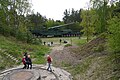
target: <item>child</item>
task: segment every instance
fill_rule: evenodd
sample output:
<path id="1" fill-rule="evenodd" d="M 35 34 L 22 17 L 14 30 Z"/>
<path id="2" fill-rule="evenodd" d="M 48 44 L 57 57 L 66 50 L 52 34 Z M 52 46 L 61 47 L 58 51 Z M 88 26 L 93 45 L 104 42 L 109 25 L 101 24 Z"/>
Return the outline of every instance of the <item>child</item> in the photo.
<path id="1" fill-rule="evenodd" d="M 24 65 L 23 69 L 26 69 L 26 63 L 25 56 L 22 58 L 22 62 Z"/>

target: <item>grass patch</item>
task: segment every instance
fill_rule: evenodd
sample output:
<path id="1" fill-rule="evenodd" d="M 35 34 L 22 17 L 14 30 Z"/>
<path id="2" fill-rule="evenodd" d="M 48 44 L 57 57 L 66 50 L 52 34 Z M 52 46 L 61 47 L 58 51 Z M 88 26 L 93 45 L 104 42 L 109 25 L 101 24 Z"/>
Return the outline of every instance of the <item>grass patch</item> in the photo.
<path id="1" fill-rule="evenodd" d="M 62 64 L 63 65 L 61 66 L 68 67 L 72 65 L 63 61 Z"/>
<path id="2" fill-rule="evenodd" d="M 97 56 L 93 55 L 90 57 L 88 57 L 84 59 L 78 64 L 76 66 L 72 66 L 71 68 L 71 66 L 67 68 L 69 72 L 73 75 L 74 79 L 75 80 L 81 80 L 81 79 L 85 80 L 90 78 L 92 80 L 102 79 L 105 80 L 119 80 L 119 76 L 118 78 L 119 75 L 113 74 L 113 68 L 114 64 L 110 63 L 112 62 L 109 55 Z"/>
<path id="3" fill-rule="evenodd" d="M 60 44 L 60 38 L 62 40 L 61 44 L 64 44 L 64 40 L 68 42 L 67 44 L 76 45 L 80 46 L 81 45 L 85 44 L 86 42 L 86 38 L 85 37 L 81 37 L 79 40 L 79 37 L 59 37 L 57 38 L 41 38 L 42 40 L 42 42 L 47 42 L 45 43 L 49 42 L 53 42 L 53 45 L 55 43 L 56 44 Z"/>
<path id="4" fill-rule="evenodd" d="M 15 61 L 11 60 L 13 59 L 7 58 L 9 57 L 1 53 L 1 52 L 0 50 L 1 55 L 0 53 L 0 70 L 2 70 L 6 68 L 12 67 L 14 67 L 12 66 L 16 64 Z"/>
<path id="5" fill-rule="evenodd" d="M 67 44 L 63 47 L 67 47 L 72 46 L 71 44 Z"/>
<path id="6" fill-rule="evenodd" d="M 44 63 L 45 62 L 44 55 L 50 50 L 47 46 L 37 45 L 29 44 L 18 41 L 14 38 L 10 37 L 5 37 L 1 35 L 0 36 L 0 49 L 3 50 L 5 50 L 5 52 L 13 56 L 19 60 L 20 60 L 20 62 L 18 64 L 22 63 L 21 62 L 21 57 L 22 59 L 23 55 L 22 53 L 24 52 L 28 52 L 29 55 L 30 53 L 32 60 L 33 58 L 33 64 L 37 63 L 38 64 Z M 3 60 L 4 61 L 0 62 L 0 68 L 3 68 L 4 64 L 9 67 L 9 66 L 15 64 L 13 63 L 14 64 L 10 63 L 10 64 L 7 62 L 14 62 L 11 60 L 9 60 L 9 56 L 7 59 L 5 54 L 4 56 L 2 50 L 0 53 L 0 55 Z"/>
<path id="7" fill-rule="evenodd" d="M 72 73 L 72 75 L 82 74 L 86 72 L 88 69 L 90 64 L 92 63 L 93 57 L 89 57 L 89 58 L 84 59 L 81 63 L 67 69 L 71 72 L 69 73 Z"/>
<path id="8" fill-rule="evenodd" d="M 79 46 L 85 44 L 86 43 L 86 39 L 84 38 L 82 39 L 74 40 L 74 43 Z"/>

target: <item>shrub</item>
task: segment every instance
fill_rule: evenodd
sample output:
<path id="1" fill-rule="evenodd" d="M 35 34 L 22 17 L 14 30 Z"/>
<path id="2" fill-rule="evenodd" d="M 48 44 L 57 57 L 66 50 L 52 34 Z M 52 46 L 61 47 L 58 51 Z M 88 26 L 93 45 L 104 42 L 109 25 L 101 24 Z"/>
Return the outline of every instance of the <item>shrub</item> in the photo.
<path id="1" fill-rule="evenodd" d="M 116 72 L 120 73 L 120 67 L 117 66 L 120 66 L 120 21 L 119 17 L 116 16 L 110 20 L 109 21 L 109 26 L 108 30 L 109 32 L 108 41 L 110 49 L 112 53 L 111 56 L 113 57 L 114 63 L 114 68 L 116 71 Z M 116 77 L 118 77 L 117 75 Z"/>
<path id="2" fill-rule="evenodd" d="M 42 43 L 42 40 L 38 38 L 33 38 L 32 40 L 32 44 L 38 45 Z"/>
<path id="3" fill-rule="evenodd" d="M 18 31 L 16 35 L 16 37 L 17 39 L 22 41 L 26 41 L 26 35 L 24 34 L 27 34 L 20 31 Z"/>
<path id="4" fill-rule="evenodd" d="M 0 65 L 0 70 L 1 70 L 5 69 L 5 65 Z"/>
<path id="5" fill-rule="evenodd" d="M 65 47 L 72 46 L 71 44 L 66 44 Z"/>

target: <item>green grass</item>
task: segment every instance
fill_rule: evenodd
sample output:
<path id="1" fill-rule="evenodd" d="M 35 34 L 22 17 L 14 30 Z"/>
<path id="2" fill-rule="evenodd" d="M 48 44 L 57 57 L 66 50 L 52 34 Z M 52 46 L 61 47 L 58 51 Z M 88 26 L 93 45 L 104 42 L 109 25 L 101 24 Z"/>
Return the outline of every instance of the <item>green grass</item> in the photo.
<path id="1" fill-rule="evenodd" d="M 84 80 L 91 78 L 89 79 L 93 80 L 101 79 L 106 80 L 119 80 L 119 79 L 118 75 L 113 74 L 113 68 L 114 64 L 113 64 L 111 59 L 110 56 L 111 55 L 101 55 L 103 56 L 96 55 L 92 55 L 92 56 L 84 58 L 80 63 L 74 66 L 67 66 L 67 70 L 72 74 L 73 78 L 73 80 L 80 80 L 78 76 L 79 76 Z M 91 71 L 89 75 L 90 76 L 88 76 L 87 72 L 88 74 L 89 71 Z M 110 79 L 105 79 L 107 77 Z"/>
<path id="2" fill-rule="evenodd" d="M 68 68 L 68 69 L 70 72 L 71 73 L 73 74 L 71 75 L 83 74 L 87 71 L 94 58 L 93 57 L 89 57 L 85 59 L 84 59 L 81 63 L 74 66 Z"/>
<path id="3" fill-rule="evenodd" d="M 67 44 L 63 47 L 67 47 L 72 46 L 71 44 Z"/>
<path id="4" fill-rule="evenodd" d="M 16 64 L 15 61 L 12 60 L 5 55 L 1 53 L 1 50 L 0 53 L 0 70 L 11 67 L 14 67 L 12 66 Z"/>
<path id="5" fill-rule="evenodd" d="M 24 52 L 28 52 L 29 55 L 30 53 L 32 60 L 33 58 L 33 64 L 37 64 L 36 63 L 38 64 L 45 63 L 44 55 L 50 50 L 47 46 L 37 45 L 29 44 L 18 41 L 14 38 L 12 37 L 5 37 L 1 35 L 0 36 L 0 49 L 5 50 L 5 53 L 6 51 L 9 55 L 10 54 L 15 57 L 19 60 L 21 61 L 21 59 L 23 56 L 22 52 L 23 53 Z M 3 64 L 1 63 L 7 63 L 8 59 L 9 58 L 7 58 L 3 57 L 3 53 L 1 52 L 0 51 L 0 55 L 2 59 L 4 58 L 4 59 L 0 64 L 1 68 Z M 12 62 L 12 60 L 8 60 L 11 62 Z M 6 66 L 8 66 L 7 64 Z"/>
<path id="6" fill-rule="evenodd" d="M 75 45 L 79 46 L 85 43 L 86 43 L 86 37 L 81 37 L 79 40 L 79 37 L 59 37 L 57 38 L 41 38 L 43 43 L 45 40 L 46 44 L 48 42 L 53 42 L 55 44 L 60 44 L 60 38 L 62 40 L 62 44 L 65 44 L 63 43 L 65 39 L 68 43 L 68 44 Z"/>
<path id="7" fill-rule="evenodd" d="M 82 39 L 74 39 L 74 42 L 73 43 L 79 46 L 85 44 L 86 43 L 86 39 L 84 38 L 80 38 Z"/>
<path id="8" fill-rule="evenodd" d="M 22 53 L 24 52 L 28 52 L 31 56 L 31 57 L 33 60 L 33 64 L 42 64 L 46 62 L 46 58 L 45 60 L 44 55 L 50 51 L 50 49 L 46 46 L 38 45 L 28 44 L 24 42 L 18 41 L 13 37 L 5 37 L 1 35 L 0 36 L 0 49 L 5 50 L 5 53 L 6 51 L 9 55 L 10 54 L 16 58 L 20 61 L 19 63 L 16 63 L 14 62 L 10 59 L 5 58 L 4 56 L 7 56 L 2 54 L 4 53 L 0 52 L 0 56 L 1 56 L 3 60 L 0 64 L 0 68 L 7 67 L 8 65 L 8 67 L 15 64 L 16 66 L 16 64 L 20 64 L 21 62 L 21 57 L 22 59 L 23 55 Z M 63 38 L 42 38 L 42 42 L 46 41 L 47 42 L 52 42 L 56 44 L 60 44 L 59 41 L 61 39 L 62 39 L 62 44 L 64 44 L 63 41 L 66 40 L 71 44 L 75 45 L 79 45 L 84 44 L 86 40 L 85 39 L 85 38 L 78 39 L 80 38 L 76 37 L 61 37 Z M 9 61 L 12 62 L 14 63 L 9 63 Z M 3 64 L 4 63 L 6 64 Z"/>

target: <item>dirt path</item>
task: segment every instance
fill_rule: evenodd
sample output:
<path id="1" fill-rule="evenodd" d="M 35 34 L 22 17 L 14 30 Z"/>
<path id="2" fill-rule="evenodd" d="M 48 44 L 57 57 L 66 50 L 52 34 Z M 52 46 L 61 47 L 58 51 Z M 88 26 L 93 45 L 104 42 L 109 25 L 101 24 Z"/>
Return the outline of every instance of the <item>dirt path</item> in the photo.
<path id="1" fill-rule="evenodd" d="M 52 48 L 53 51 L 58 50 L 63 50 L 64 46 L 65 45 L 57 45 L 53 47 Z"/>
<path id="2" fill-rule="evenodd" d="M 75 59 L 77 58 L 73 55 L 71 50 L 75 48 L 76 46 L 63 47 L 67 44 L 61 43 L 63 44 L 56 44 L 51 47 L 52 51 L 51 49 L 50 55 L 53 59 L 53 65 L 57 67 L 61 67 L 61 68 L 65 65 L 69 65 L 70 63 L 70 65 L 74 63 L 76 64 L 76 61 L 79 61 Z M 69 43 L 68 42 L 68 44 L 69 44 Z"/>

